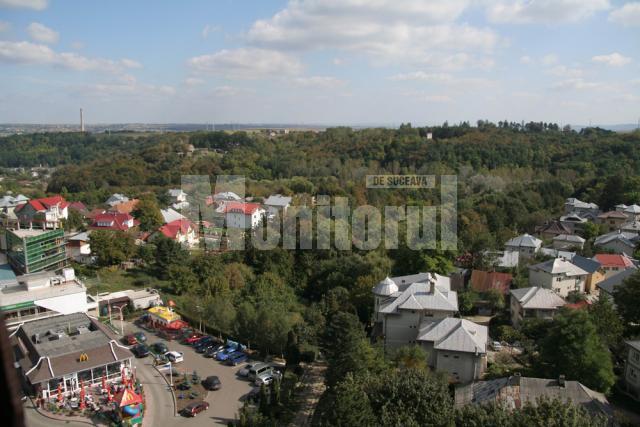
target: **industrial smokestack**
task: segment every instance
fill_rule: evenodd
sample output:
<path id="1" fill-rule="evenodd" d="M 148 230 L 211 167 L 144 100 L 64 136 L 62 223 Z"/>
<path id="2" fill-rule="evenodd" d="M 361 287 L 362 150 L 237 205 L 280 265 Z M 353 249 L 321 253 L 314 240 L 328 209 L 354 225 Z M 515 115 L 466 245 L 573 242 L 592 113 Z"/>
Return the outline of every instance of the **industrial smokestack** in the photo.
<path id="1" fill-rule="evenodd" d="M 84 125 L 83 114 L 83 110 L 84 109 L 80 108 L 80 128 L 81 132 L 84 132 L 85 130 Z"/>

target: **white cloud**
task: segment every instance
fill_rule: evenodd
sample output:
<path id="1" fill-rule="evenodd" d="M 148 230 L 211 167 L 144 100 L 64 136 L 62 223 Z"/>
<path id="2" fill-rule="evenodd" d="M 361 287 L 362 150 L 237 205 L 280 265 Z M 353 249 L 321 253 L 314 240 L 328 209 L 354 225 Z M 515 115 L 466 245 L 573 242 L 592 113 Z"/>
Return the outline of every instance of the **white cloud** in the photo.
<path id="1" fill-rule="evenodd" d="M 221 28 L 218 26 L 212 25 L 214 26 L 206 24 L 201 33 L 202 38 L 207 39 L 210 34 L 215 32 L 220 31 Z"/>
<path id="2" fill-rule="evenodd" d="M 479 28 L 466 24 L 453 24 L 470 4 L 469 0 L 436 0 L 432 1 L 412 0 L 399 1 L 395 0 L 304 0 L 288 2 L 287 7 L 269 19 L 255 21 L 247 35 L 248 43 L 266 48 L 304 51 L 326 49 L 335 49 L 366 54 L 379 59 L 389 60 L 400 57 L 412 58 L 421 57 L 435 50 L 490 50 L 498 43 L 498 36 L 491 29 Z"/>
<path id="3" fill-rule="evenodd" d="M 299 74 L 302 69 L 302 64 L 295 57 L 276 51 L 263 49 L 249 48 L 241 48 L 229 50 L 225 49 L 212 54 L 198 56 L 189 59 L 188 65 L 196 70 L 224 76 L 230 78 L 256 78 L 270 76 Z"/>
<path id="4" fill-rule="evenodd" d="M 342 58 L 336 57 L 332 59 L 332 63 L 337 66 L 343 65 L 344 64 L 344 60 Z"/>
<path id="5" fill-rule="evenodd" d="M 547 54 L 541 60 L 543 64 L 548 66 L 551 65 L 552 65 L 558 62 L 558 58 L 556 54 Z"/>
<path id="6" fill-rule="evenodd" d="M 0 33 L 3 32 L 9 31 L 11 27 L 11 24 L 8 22 L 0 20 Z"/>
<path id="7" fill-rule="evenodd" d="M 498 23 L 526 24 L 537 23 L 551 23 L 574 22 L 587 18 L 598 12 L 606 10 L 610 8 L 610 0 L 514 0 L 510 1 L 502 0 L 491 2 L 488 8 L 487 14 L 490 21 Z"/>
<path id="8" fill-rule="evenodd" d="M 526 55 L 525 55 L 520 58 L 520 63 L 525 64 L 531 64 L 533 61 L 531 57 Z"/>
<path id="9" fill-rule="evenodd" d="M 198 86 L 204 84 L 204 80 L 202 79 L 191 77 L 189 77 L 184 80 L 184 84 L 191 87 Z"/>
<path id="10" fill-rule="evenodd" d="M 630 2 L 625 4 L 620 8 L 614 10 L 610 13 L 608 17 L 609 21 L 627 26 L 640 26 L 640 2 Z"/>
<path id="11" fill-rule="evenodd" d="M 592 82 L 587 81 L 582 78 L 571 78 L 555 83 L 551 88 L 556 89 L 564 90 L 569 89 L 574 90 L 597 89 L 605 87 L 604 83 Z"/>
<path id="12" fill-rule="evenodd" d="M 453 78 L 450 74 L 438 73 L 427 73 L 423 71 L 413 71 L 415 72 L 403 73 L 394 75 L 388 78 L 394 81 L 415 81 L 442 82 L 449 82 L 453 80 Z"/>
<path id="13" fill-rule="evenodd" d="M 85 46 L 84 42 L 76 41 L 71 43 L 71 48 L 75 50 L 80 50 L 84 48 Z"/>
<path id="14" fill-rule="evenodd" d="M 137 97 L 141 96 L 150 97 L 169 97 L 175 95 L 177 92 L 173 86 L 165 85 L 156 85 L 139 83 L 133 76 L 125 76 L 114 82 L 86 84 L 76 85 L 71 88 L 76 91 L 78 95 L 92 97 L 108 98 Z"/>
<path id="15" fill-rule="evenodd" d="M 340 87 L 346 85 L 346 81 L 338 79 L 334 77 L 324 76 L 313 76 L 309 77 L 300 77 L 293 80 L 294 84 L 303 87 L 333 88 Z"/>
<path id="16" fill-rule="evenodd" d="M 36 10 L 44 10 L 48 5 L 48 0 L 0 0 L 0 7 L 15 8 L 26 8 Z"/>
<path id="17" fill-rule="evenodd" d="M 0 62 L 19 64 L 35 64 L 56 66 L 79 71 L 96 70 L 117 73 L 121 73 L 125 68 L 129 68 L 135 61 L 125 59 L 117 61 L 108 59 L 98 58 L 91 58 L 72 52 L 63 52 L 59 53 L 47 46 L 42 44 L 37 44 L 25 41 L 16 42 L 6 41 L 0 41 Z"/>
<path id="18" fill-rule="evenodd" d="M 615 52 L 607 55 L 600 55 L 592 57 L 592 61 L 595 62 L 605 64 L 609 66 L 616 67 L 620 67 L 625 65 L 631 62 L 631 58 L 623 56 L 619 53 Z"/>
<path id="19" fill-rule="evenodd" d="M 27 27 L 27 31 L 30 37 L 35 41 L 44 43 L 49 44 L 53 44 L 58 42 L 59 38 L 59 33 L 52 29 L 40 23 L 34 22 Z"/>
<path id="20" fill-rule="evenodd" d="M 239 88 L 227 85 L 222 86 L 218 86 L 213 89 L 212 94 L 213 96 L 224 97 L 233 97 L 254 92 L 248 89 Z"/>
<path id="21" fill-rule="evenodd" d="M 120 60 L 120 63 L 126 68 L 142 68 L 142 64 L 137 61 L 131 59 L 125 58 L 124 58 Z"/>
<path id="22" fill-rule="evenodd" d="M 436 103 L 450 103 L 454 100 L 452 98 L 446 95 L 426 95 L 424 98 L 425 101 Z"/>
<path id="23" fill-rule="evenodd" d="M 548 73 L 555 76 L 569 78 L 580 78 L 583 74 L 583 70 L 579 68 L 575 67 L 569 67 L 562 65 L 558 65 L 548 70 Z"/>

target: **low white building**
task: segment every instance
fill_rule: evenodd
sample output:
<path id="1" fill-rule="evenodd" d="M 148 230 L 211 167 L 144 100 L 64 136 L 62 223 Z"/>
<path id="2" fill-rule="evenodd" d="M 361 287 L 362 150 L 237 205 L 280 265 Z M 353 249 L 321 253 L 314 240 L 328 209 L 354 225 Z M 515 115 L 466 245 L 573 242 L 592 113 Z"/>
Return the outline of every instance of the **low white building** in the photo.
<path id="1" fill-rule="evenodd" d="M 227 228 L 233 228 L 246 230 L 255 228 L 259 226 L 265 215 L 265 210 L 258 204 L 254 203 L 232 202 L 225 202 L 223 211 L 225 215 L 225 220 Z"/>
<path id="2" fill-rule="evenodd" d="M 564 258 L 557 258 L 535 265 L 529 266 L 529 285 L 535 287 L 540 287 L 553 290 L 561 296 L 566 298 L 570 292 L 576 291 L 584 293 L 586 280 L 589 273 Z"/>
<path id="3" fill-rule="evenodd" d="M 78 262 L 84 263 L 89 261 L 91 257 L 91 253 L 90 240 L 89 236 L 87 232 L 82 232 L 68 237 L 65 247 L 66 253 L 68 258 Z"/>
<path id="4" fill-rule="evenodd" d="M 75 271 L 71 268 L 65 268 L 58 274 L 48 271 L 23 275 L 16 278 L 18 284 L 14 286 L 8 286 L 0 289 L 0 311 L 4 316 L 8 329 L 13 329 L 22 323 L 47 317 L 75 313 L 86 313 L 89 308 L 86 289 L 83 283 L 75 277 Z"/>
<path id="5" fill-rule="evenodd" d="M 559 308 L 565 305 L 565 300 L 552 290 L 539 287 L 529 287 L 527 288 L 512 289 L 510 292 L 510 308 L 511 320 L 514 327 L 518 327 L 522 321 L 529 318 L 546 319 L 552 319 Z"/>
<path id="6" fill-rule="evenodd" d="M 266 207 L 268 216 L 271 217 L 275 216 L 277 214 L 282 217 L 284 215 L 291 204 L 292 200 L 292 197 L 285 196 L 278 194 L 269 196 L 264 202 L 263 205 Z"/>
<path id="7" fill-rule="evenodd" d="M 189 206 L 187 199 L 187 193 L 180 189 L 169 189 L 167 193 L 168 193 L 170 200 L 172 204 L 171 206 L 175 209 L 181 209 L 185 208 Z"/>
<path id="8" fill-rule="evenodd" d="M 109 205 L 107 206 L 113 207 L 121 203 L 128 202 L 130 199 L 126 196 L 119 193 L 114 193 L 106 200 L 105 204 Z"/>
<path id="9" fill-rule="evenodd" d="M 434 320 L 424 319 L 421 324 L 416 339 L 428 355 L 428 363 L 434 370 L 447 372 L 454 383 L 467 383 L 481 378 L 487 364 L 487 352 L 488 328 L 467 320 L 449 317 L 444 319 Z"/>
<path id="10" fill-rule="evenodd" d="M 598 204 L 588 202 L 584 202 L 576 198 L 567 198 L 564 207 L 565 214 L 574 213 L 578 213 L 583 217 L 588 216 L 594 219 L 600 212 Z"/>
<path id="11" fill-rule="evenodd" d="M 506 242 L 505 247 L 505 251 L 518 252 L 520 258 L 528 259 L 533 258 L 538 251 L 542 245 L 542 240 L 526 233 L 524 234 L 513 238 Z"/>
<path id="12" fill-rule="evenodd" d="M 450 278 L 433 273 L 421 273 L 413 275 L 387 278 L 373 288 L 375 320 L 381 335 L 383 336 L 385 349 L 390 349 L 410 344 L 417 344 L 419 329 L 424 321 L 432 321 L 452 316 L 458 312 L 458 306 L 457 293 L 451 290 Z"/>
<path id="13" fill-rule="evenodd" d="M 566 249 L 577 248 L 582 250 L 586 241 L 585 239 L 577 235 L 567 234 L 562 234 L 554 237 L 553 240 L 553 248 L 558 249 Z"/>

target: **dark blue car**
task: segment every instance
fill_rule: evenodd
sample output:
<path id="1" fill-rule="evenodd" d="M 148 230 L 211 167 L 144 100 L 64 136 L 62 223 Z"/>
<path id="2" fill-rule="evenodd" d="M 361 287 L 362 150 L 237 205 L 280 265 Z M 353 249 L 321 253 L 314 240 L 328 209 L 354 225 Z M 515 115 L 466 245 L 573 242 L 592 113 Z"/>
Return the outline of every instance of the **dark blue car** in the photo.
<path id="1" fill-rule="evenodd" d="M 248 355 L 245 353 L 241 351 L 237 351 L 235 352 L 230 354 L 228 357 L 226 362 L 228 365 L 235 366 L 246 361 L 248 359 Z"/>

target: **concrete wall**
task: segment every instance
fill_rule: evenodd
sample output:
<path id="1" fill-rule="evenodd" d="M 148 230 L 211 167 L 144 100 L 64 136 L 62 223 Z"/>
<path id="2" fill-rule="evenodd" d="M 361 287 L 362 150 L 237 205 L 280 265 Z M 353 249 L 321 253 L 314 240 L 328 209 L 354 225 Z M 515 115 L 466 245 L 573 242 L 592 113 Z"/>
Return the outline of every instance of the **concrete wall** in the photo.
<path id="1" fill-rule="evenodd" d="M 421 322 L 425 319 L 431 319 L 435 320 L 453 316 L 456 313 L 447 311 L 434 311 L 428 312 L 433 316 L 425 316 L 423 312 L 419 311 L 405 310 L 399 310 L 398 313 L 384 315 L 383 329 L 385 337 L 385 349 L 396 348 L 405 345 L 412 344 L 416 344 L 416 340 Z"/>

